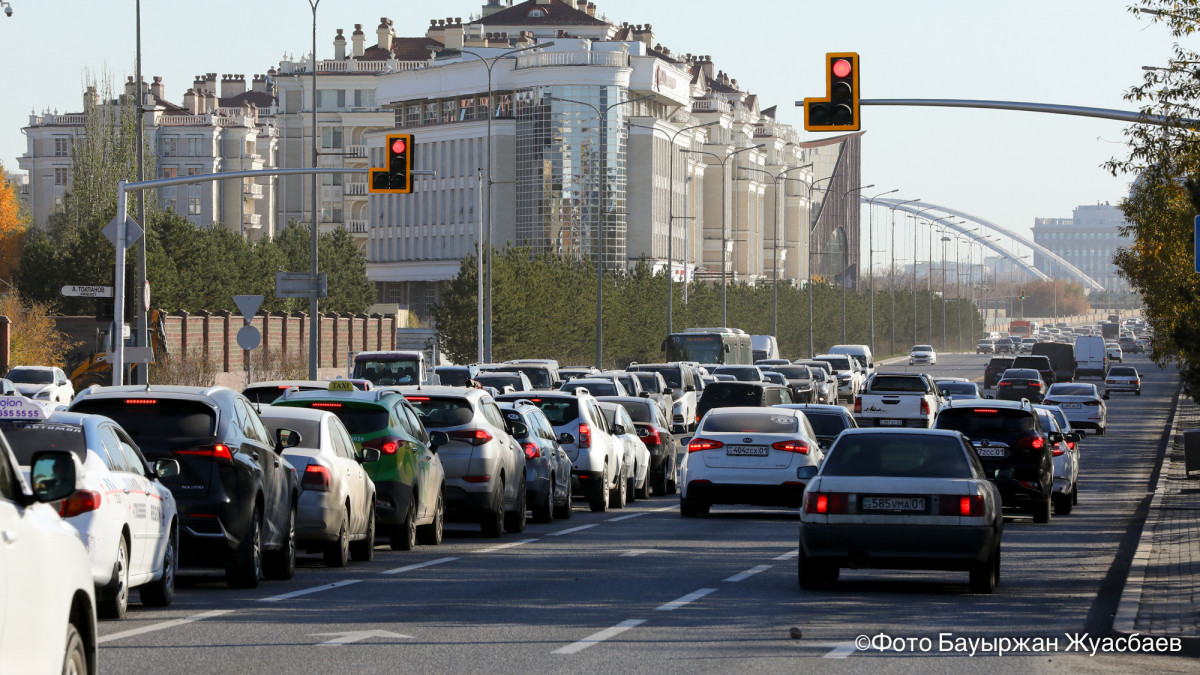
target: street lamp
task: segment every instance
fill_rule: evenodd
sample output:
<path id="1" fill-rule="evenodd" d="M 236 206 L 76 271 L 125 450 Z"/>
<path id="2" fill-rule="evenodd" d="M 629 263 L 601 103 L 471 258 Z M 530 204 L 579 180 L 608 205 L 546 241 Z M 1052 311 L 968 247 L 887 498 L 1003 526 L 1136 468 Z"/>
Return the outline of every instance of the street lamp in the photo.
<path id="1" fill-rule="evenodd" d="M 807 185 L 808 189 L 807 199 L 810 223 L 808 235 L 807 276 L 809 315 L 809 358 L 815 358 L 814 325 L 813 275 L 812 271 L 813 265 L 812 240 L 816 227 L 816 222 L 812 222 L 812 193 L 816 184 L 827 181 L 831 181 L 843 174 L 835 174 L 828 177 L 813 181 Z M 825 188 L 827 194 L 831 185 Z"/>
<path id="2" fill-rule="evenodd" d="M 779 208 L 779 192 L 781 180 L 787 180 L 785 175 L 791 171 L 813 167 L 812 163 L 786 168 L 775 175 L 765 170 L 752 167 L 737 167 L 742 169 L 759 172 L 771 178 L 775 188 L 773 242 L 773 255 L 772 270 L 773 274 L 772 293 L 772 335 L 777 337 L 778 300 L 777 287 L 779 277 L 778 272 L 779 253 L 778 246 L 779 242 L 778 233 L 780 223 Z M 786 218 L 786 207 L 783 216 Z"/>
<path id="3" fill-rule="evenodd" d="M 722 172 L 721 210 L 722 220 L 722 231 L 721 262 L 722 269 L 721 284 L 722 326 L 727 326 L 727 254 L 726 197 L 728 179 L 726 171 L 726 166 L 729 159 L 742 152 L 764 147 L 762 143 L 751 146 L 737 148 L 721 156 L 711 152 L 679 148 L 679 153 L 704 154 L 719 160 Z"/>
<path id="4" fill-rule="evenodd" d="M 869 224 L 868 247 L 868 275 L 869 277 L 870 335 L 869 343 L 873 354 L 875 349 L 874 295 L 873 242 L 873 203 L 876 198 L 889 194 L 892 194 L 899 191 L 899 189 L 895 189 L 864 199 L 868 202 Z"/>
<path id="5" fill-rule="evenodd" d="M 601 194 L 605 182 L 599 178 L 604 167 L 598 165 L 597 170 L 593 172 L 596 183 L 597 207 L 597 238 L 596 242 L 597 258 L 596 341 L 596 369 L 603 369 L 602 360 L 602 327 L 603 263 L 605 234 L 604 201 Z M 598 164 L 601 150 L 606 142 L 607 112 L 615 108 L 650 98 L 654 95 L 641 96 L 605 106 L 597 106 L 591 103 L 549 95 L 545 99 L 586 106 L 596 112 L 598 119 L 599 142 L 596 148 Z"/>
<path id="6" fill-rule="evenodd" d="M 918 343 L 918 337 L 916 308 L 917 304 L 916 289 L 916 280 L 919 257 L 918 250 L 918 239 L 921 214 L 933 210 L 941 210 L 939 206 L 931 206 L 917 211 L 911 214 L 914 220 L 914 257 L 913 274 L 910 283 L 910 290 L 912 297 L 913 329 L 912 333 L 914 345 Z M 932 239 L 931 240 L 927 276 L 932 275 Z M 932 343 L 931 327 L 928 341 Z M 932 223 L 930 223 L 930 237 L 932 238 Z"/>
<path id="7" fill-rule="evenodd" d="M 849 238 L 847 233 L 843 254 L 842 291 L 842 330 L 843 344 L 847 343 L 847 324 L 846 303 L 848 268 Z M 849 229 L 849 207 L 848 203 L 843 203 L 845 209 L 843 213 L 845 220 L 843 228 L 844 232 L 848 233 Z M 860 190 L 870 188 L 875 186 L 875 184 L 869 184 L 850 189 L 843 196 L 848 199 L 849 195 Z"/>
<path id="8" fill-rule="evenodd" d="M 11 17 L 13 14 L 13 10 L 10 4 L 7 0 L 0 0 L 0 7 L 4 7 L 3 8 L 5 15 Z M 140 1 L 138 4 L 140 9 Z"/>
<path id="9" fill-rule="evenodd" d="M 310 281 L 309 304 L 310 319 L 309 336 L 309 379 L 317 379 L 319 352 L 318 332 L 319 328 L 317 283 L 318 265 L 319 215 L 317 211 L 318 187 L 318 179 L 316 171 L 318 167 L 318 133 L 317 118 L 318 98 L 316 56 L 316 20 L 317 10 L 320 0 L 308 0 L 312 11 L 312 50 L 311 57 L 312 103 L 311 118 L 313 131 L 312 142 L 312 165 L 313 171 L 311 187 L 311 204 L 312 214 L 310 245 Z"/>
<path id="10" fill-rule="evenodd" d="M 889 283 L 891 299 L 891 354 L 896 354 L 895 307 L 895 264 L 896 260 L 895 253 L 895 214 L 896 208 L 902 205 L 921 201 L 921 198 L 915 198 L 895 203 L 891 207 L 891 261 L 889 271 Z M 916 259 L 914 246 L 914 276 Z"/>

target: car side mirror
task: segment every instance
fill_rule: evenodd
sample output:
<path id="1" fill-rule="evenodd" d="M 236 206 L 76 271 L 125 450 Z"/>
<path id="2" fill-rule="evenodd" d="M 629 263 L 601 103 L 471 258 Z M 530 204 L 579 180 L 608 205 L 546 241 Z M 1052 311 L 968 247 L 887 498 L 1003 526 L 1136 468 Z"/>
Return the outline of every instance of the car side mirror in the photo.
<path id="1" fill-rule="evenodd" d="M 554 380 L 552 384 L 553 389 L 554 388 L 558 388 L 562 386 L 564 382 L 561 380 Z"/>
<path id="2" fill-rule="evenodd" d="M 558 440 L 560 444 L 574 444 L 575 440 L 574 436 L 567 432 L 563 432 L 559 434 Z"/>
<path id="3" fill-rule="evenodd" d="M 649 398 L 650 396 L 650 392 L 648 391 L 642 391 L 639 396 L 642 398 Z"/>
<path id="4" fill-rule="evenodd" d="M 76 489 L 76 471 L 75 460 L 71 452 L 59 451 L 42 451 L 34 454 L 32 459 L 30 476 L 34 498 L 39 502 L 46 503 L 61 500 L 73 494 Z"/>
<path id="5" fill-rule="evenodd" d="M 992 395 L 986 395 L 985 399 L 993 399 L 996 398 Z"/>
<path id="6" fill-rule="evenodd" d="M 302 440 L 300 433 L 290 429 L 281 428 L 276 430 L 276 451 L 279 452 L 286 448 L 296 447 Z"/>
<path id="7" fill-rule="evenodd" d="M 375 448 L 368 448 L 363 450 L 363 451 L 359 458 L 360 463 L 364 464 L 377 462 L 380 460 L 381 456 L 380 450 Z"/>
<path id="8" fill-rule="evenodd" d="M 1065 435 L 1065 441 L 1076 443 L 1080 442 L 1081 438 L 1080 434 L 1077 432 L 1073 432 Z"/>
<path id="9" fill-rule="evenodd" d="M 1110 400 L 1111 396 L 1110 394 L 1106 392 L 1102 395 L 1103 400 Z"/>
<path id="10" fill-rule="evenodd" d="M 615 435 L 622 435 L 626 434 L 626 430 L 624 426 L 620 424 L 616 424 L 613 426 L 612 433 Z"/>
<path id="11" fill-rule="evenodd" d="M 508 432 L 515 438 L 526 438 L 529 434 L 529 430 L 527 425 L 521 422 L 512 421 L 508 423 Z"/>
<path id="12" fill-rule="evenodd" d="M 944 397 L 949 397 L 951 394 L 950 390 L 946 389 L 942 389 L 939 394 Z"/>
<path id="13" fill-rule="evenodd" d="M 684 391 L 687 392 L 695 392 L 697 388 L 693 385 L 686 385 Z"/>
<path id="14" fill-rule="evenodd" d="M 160 479 L 171 478 L 179 475 L 180 471 L 180 466 L 178 460 L 174 459 L 160 459 L 155 461 L 152 468 L 156 477 Z"/>
<path id="15" fill-rule="evenodd" d="M 449 438 L 445 431 L 432 431 L 429 435 L 429 447 L 431 451 L 436 452 L 438 448 L 447 445 L 449 442 Z"/>
<path id="16" fill-rule="evenodd" d="M 1049 432 L 1049 439 L 1051 443 L 1059 443 L 1064 441 L 1065 439 L 1063 434 L 1059 432 Z"/>

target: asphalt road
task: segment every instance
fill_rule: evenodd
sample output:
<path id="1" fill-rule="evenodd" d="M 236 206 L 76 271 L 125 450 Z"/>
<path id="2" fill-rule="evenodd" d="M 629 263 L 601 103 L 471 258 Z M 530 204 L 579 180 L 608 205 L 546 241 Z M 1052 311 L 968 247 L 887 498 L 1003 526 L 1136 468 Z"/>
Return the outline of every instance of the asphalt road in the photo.
<path id="1" fill-rule="evenodd" d="M 966 573 L 843 570 L 840 581 L 823 591 L 800 591 L 796 577 L 796 515 L 787 509 L 714 507 L 709 518 L 680 519 L 677 498 L 641 500 L 623 510 L 593 515 L 578 501 L 571 520 L 529 526 L 525 533 L 484 540 L 472 526 L 448 524 L 444 544 L 403 553 L 379 547 L 373 562 L 330 571 L 316 557 L 302 558 L 295 578 L 249 590 L 228 590 L 219 574 L 185 573 L 174 604 L 163 611 L 132 605 L 127 620 L 100 625 L 102 672 L 321 673 L 340 672 L 791 672 L 811 666 L 834 671 L 928 672 L 934 670 L 1128 671 L 1133 668 L 1194 673 L 1196 661 L 1176 656 L 1078 652 L 1071 635 L 1107 636 L 1145 513 L 1148 493 L 1178 386 L 1178 376 L 1132 356 L 1144 376 L 1143 396 L 1117 395 L 1109 402 L 1109 433 L 1083 442 L 1080 502 L 1072 514 L 1039 526 L 1020 516 L 1009 521 L 1004 534 L 1001 584 L 993 596 L 969 593 Z M 1057 638 L 1057 652 L 999 656 L 937 651 L 943 639 Z M 988 356 L 943 355 L 933 374 L 979 378 Z M 857 636 L 885 636 L 892 649 L 884 653 L 854 647 Z M 905 639 L 906 650 L 897 653 L 893 639 Z M 920 651 L 925 637 L 933 650 Z"/>

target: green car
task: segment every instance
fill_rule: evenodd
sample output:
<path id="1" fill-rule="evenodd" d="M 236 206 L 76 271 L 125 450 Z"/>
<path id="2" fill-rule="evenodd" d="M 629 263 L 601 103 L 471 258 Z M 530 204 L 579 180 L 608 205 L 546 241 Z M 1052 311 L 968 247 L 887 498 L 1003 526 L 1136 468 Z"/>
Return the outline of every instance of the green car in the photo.
<path id="1" fill-rule="evenodd" d="M 418 543 L 435 545 L 441 543 L 445 506 L 445 476 L 436 448 L 446 443 L 445 434 L 433 433 L 433 442 L 409 402 L 395 391 L 385 390 L 358 391 L 347 380 L 333 380 L 328 391 L 288 391 L 271 405 L 303 407 L 325 410 L 337 415 L 349 432 L 359 454 L 365 447 L 380 450 L 380 461 L 362 465 L 376 487 L 376 521 L 379 532 L 388 537 L 392 550 L 411 550 Z"/>

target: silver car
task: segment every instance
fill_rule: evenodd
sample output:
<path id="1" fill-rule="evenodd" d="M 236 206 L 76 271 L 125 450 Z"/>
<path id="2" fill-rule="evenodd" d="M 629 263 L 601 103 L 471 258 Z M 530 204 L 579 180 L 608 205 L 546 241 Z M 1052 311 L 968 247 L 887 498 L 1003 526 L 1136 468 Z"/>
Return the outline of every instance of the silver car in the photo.
<path id="1" fill-rule="evenodd" d="M 367 562 L 373 558 L 375 532 L 375 485 L 361 465 L 379 461 L 380 450 L 372 448 L 364 449 L 360 456 L 343 423 L 331 412 L 309 408 L 271 406 L 262 408 L 261 419 L 272 437 L 282 428 L 300 435 L 299 444 L 284 450 L 284 457 L 295 467 L 302 490 L 297 504 L 296 541 L 310 553 L 322 552 L 327 567 L 345 567 L 350 559 Z"/>
<path id="2" fill-rule="evenodd" d="M 624 447 L 624 464 L 629 467 L 626 490 L 627 500 L 631 502 L 638 498 L 649 498 L 649 468 L 651 457 L 649 450 L 637 434 L 637 430 L 626 409 L 617 402 L 600 401 L 599 405 L 614 435 Z"/>

